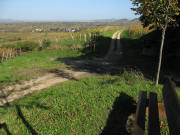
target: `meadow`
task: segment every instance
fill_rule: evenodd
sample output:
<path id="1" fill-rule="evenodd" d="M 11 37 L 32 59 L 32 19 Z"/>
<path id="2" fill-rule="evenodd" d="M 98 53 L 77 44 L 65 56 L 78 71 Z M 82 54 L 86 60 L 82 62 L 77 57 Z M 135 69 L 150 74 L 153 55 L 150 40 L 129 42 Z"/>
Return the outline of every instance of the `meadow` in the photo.
<path id="1" fill-rule="evenodd" d="M 89 59 L 98 56 L 100 57 L 105 54 L 107 50 L 110 43 L 111 35 L 112 37 L 113 32 L 121 28 L 117 27 L 98 27 L 100 28 L 95 28 L 85 31 L 73 33 L 68 32 L 64 33 L 59 32 L 55 33 L 50 33 L 45 36 L 45 33 L 31 33 L 33 32 L 27 33 L 22 32 L 20 33 L 16 33 L 9 32 L 5 34 L 1 33 L 0 32 L 1 38 L 7 39 L 11 39 L 16 36 L 21 38 L 21 40 L 12 41 L 6 40 L 0 43 L 0 70 L 1 74 L 0 81 L 1 87 L 3 87 L 11 84 L 15 84 L 23 80 L 27 80 L 41 76 L 49 72 L 53 69 L 60 68 L 65 69 L 67 66 L 60 62 L 55 62 L 51 59 L 63 58 L 80 59 Z M 94 53 L 92 50 L 92 45 L 96 45 L 96 49 Z M 103 45 L 105 49 L 101 49 Z"/>
<path id="2" fill-rule="evenodd" d="M 7 126 L 7 128 L 10 133 L 19 135 L 22 134 L 38 134 L 42 135 L 47 134 L 55 134 L 72 135 L 77 134 L 81 135 L 102 134 L 107 134 L 112 133 L 112 128 L 114 133 L 119 133 L 124 135 L 128 135 L 127 129 L 129 129 L 129 132 L 132 131 L 132 125 L 126 125 L 126 122 L 129 116 L 134 114 L 136 109 L 136 104 L 138 96 L 139 91 L 143 89 L 150 91 L 154 91 L 158 92 L 159 97 L 161 94 L 161 88 L 155 88 L 153 83 L 150 81 L 145 81 L 142 75 L 133 73 L 124 72 L 121 76 L 111 76 L 107 75 L 88 78 L 81 79 L 77 81 L 72 81 L 66 82 L 62 84 L 51 87 L 40 92 L 35 93 L 9 104 L 5 106 L 0 108 L 1 119 Z M 2 128 L 1 134 L 5 134 L 8 132 Z"/>
<path id="3" fill-rule="evenodd" d="M 135 24 L 128 27 L 106 26 L 92 28 L 80 31 L 74 33 L 70 32 L 0 32 L 0 51 L 1 59 L 8 54 L 8 58 L 0 62 L 0 84 L 1 88 L 14 84 L 20 83 L 25 80 L 30 80 L 46 74 L 56 69 L 68 69 L 67 65 L 61 62 L 53 61 L 53 59 L 57 59 L 86 60 L 104 57 L 108 50 L 111 40 L 112 35 L 117 31 L 124 29 L 122 33 L 121 40 L 123 47 L 123 57 L 117 62 L 119 67 L 123 67 L 124 69 L 120 75 L 98 75 L 93 77 L 78 79 L 80 80 L 71 80 L 45 89 L 39 92 L 34 93 L 0 107 L 0 116 L 1 126 L 0 133 L 3 134 L 28 135 L 29 134 L 38 135 L 53 134 L 72 135 L 76 134 L 83 135 L 109 135 L 113 130 L 113 134 L 129 135 L 132 130 L 132 123 L 128 126 L 127 121 L 131 115 L 133 117 L 135 112 L 139 91 L 143 90 L 156 92 L 158 95 L 158 100 L 162 101 L 162 92 L 161 94 L 162 85 L 155 87 L 152 73 L 149 77 L 150 66 L 153 66 L 147 61 L 156 62 L 154 58 L 144 57 L 142 58 L 140 54 L 140 47 L 143 42 L 140 38 L 150 32 L 145 29 L 139 24 Z M 167 123 L 161 120 L 161 133 L 164 135 L 168 135 Z M 16 54 L 9 57 L 13 49 Z"/>

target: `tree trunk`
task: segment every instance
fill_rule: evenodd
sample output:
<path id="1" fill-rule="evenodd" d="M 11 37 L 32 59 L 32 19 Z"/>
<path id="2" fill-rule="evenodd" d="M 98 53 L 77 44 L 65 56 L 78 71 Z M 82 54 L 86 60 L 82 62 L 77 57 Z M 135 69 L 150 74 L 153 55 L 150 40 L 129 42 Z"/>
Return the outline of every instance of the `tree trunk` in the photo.
<path id="1" fill-rule="evenodd" d="M 168 24 L 168 22 L 166 18 L 166 23 L 164 29 L 163 27 L 162 36 L 161 45 L 160 52 L 159 61 L 157 73 L 156 80 L 156 86 L 158 86 L 159 82 L 160 71 L 161 69 L 162 57 L 163 49 L 165 37 L 166 31 Z M 167 19 L 167 16 L 166 17 Z"/>

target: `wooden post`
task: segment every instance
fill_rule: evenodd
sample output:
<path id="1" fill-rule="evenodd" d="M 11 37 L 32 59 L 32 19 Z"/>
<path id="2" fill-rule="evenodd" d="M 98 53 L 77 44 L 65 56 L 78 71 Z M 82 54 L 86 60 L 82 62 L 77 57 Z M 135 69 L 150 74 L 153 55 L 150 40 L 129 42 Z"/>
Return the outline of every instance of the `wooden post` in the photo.
<path id="1" fill-rule="evenodd" d="M 91 39 L 91 33 L 89 33 L 89 39 Z"/>
<path id="2" fill-rule="evenodd" d="M 94 43 L 93 50 L 94 53 L 96 50 L 96 43 Z"/>
<path id="3" fill-rule="evenodd" d="M 19 54 L 20 56 L 22 52 L 22 51 L 20 47 Z"/>
<path id="4" fill-rule="evenodd" d="M 158 94 L 154 93 L 151 92 L 149 96 L 149 114 L 148 129 L 148 135 L 160 135 L 160 130 L 159 115 L 158 106 L 157 101 L 158 103 L 157 99 L 157 95 Z"/>
<path id="5" fill-rule="evenodd" d="M 87 41 L 87 37 L 85 33 L 84 35 L 84 41 L 86 42 Z"/>
<path id="6" fill-rule="evenodd" d="M 174 87 L 173 88 L 173 83 L 172 83 L 170 78 L 166 78 L 164 86 L 162 91 L 163 95 L 164 103 L 166 111 L 167 118 L 170 132 L 170 135 L 180 135 L 180 101 Z"/>
<path id="7" fill-rule="evenodd" d="M 80 33 L 80 40 L 81 42 L 81 37 L 82 35 Z"/>
<path id="8" fill-rule="evenodd" d="M 73 41 L 74 39 L 74 37 L 72 33 L 71 32 L 71 37 Z"/>
<path id="9" fill-rule="evenodd" d="M 4 52 L 3 50 L 2 59 L 2 63 L 4 60 Z"/>
<path id="10" fill-rule="evenodd" d="M 147 98 L 147 92 L 142 91 L 139 93 L 139 97 L 136 111 L 136 119 L 134 125 L 134 130 L 132 135 L 144 135 L 145 129 L 145 114 Z"/>

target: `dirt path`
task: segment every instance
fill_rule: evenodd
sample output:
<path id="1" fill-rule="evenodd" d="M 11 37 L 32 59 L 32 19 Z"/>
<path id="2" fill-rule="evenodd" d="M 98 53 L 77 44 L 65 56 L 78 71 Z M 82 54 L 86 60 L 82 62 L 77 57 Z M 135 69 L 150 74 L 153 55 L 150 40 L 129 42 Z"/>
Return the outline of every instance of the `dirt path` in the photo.
<path id="1" fill-rule="evenodd" d="M 113 34 L 110 46 L 109 50 L 106 56 L 105 55 L 105 59 L 109 59 L 114 51 L 115 45 L 116 39 L 117 41 L 117 37 L 119 33 L 120 32 L 117 32 Z"/>
<path id="2" fill-rule="evenodd" d="M 121 42 L 120 40 L 121 36 L 121 32 L 118 33 L 117 41 L 117 45 L 116 54 L 118 55 L 122 55 L 123 53 Z"/>
<path id="3" fill-rule="evenodd" d="M 2 106 L 5 104 L 13 101 L 36 91 L 39 91 L 57 84 L 70 80 L 76 80 L 80 78 L 93 76 L 99 74 L 116 74 L 121 73 L 122 69 L 108 62 L 103 59 L 97 60 L 76 61 L 70 60 L 64 60 L 60 59 L 62 60 L 55 60 L 63 62 L 70 67 L 70 70 L 60 70 L 58 69 L 47 74 L 47 75 L 28 81 L 24 81 L 23 83 L 7 87 L 2 90 L 0 90 L 0 96 L 1 94 L 0 101 L 0 106 Z M 116 51 L 118 54 L 122 52 L 120 42 L 120 32 L 117 32 L 113 34 L 111 43 L 110 48 L 105 58 L 105 59 L 109 59 L 113 55 L 115 55 L 114 51 L 115 45 L 116 40 L 117 42 L 117 47 Z"/>
<path id="4" fill-rule="evenodd" d="M 119 60 L 120 56 L 123 54 L 122 50 L 122 46 L 120 40 L 121 36 L 121 32 L 119 31 L 115 33 L 114 32 L 111 43 L 110 48 L 106 56 L 105 55 L 105 60 L 111 61 L 115 61 Z"/>
<path id="5" fill-rule="evenodd" d="M 24 81 L 23 84 L 19 84 L 11 86 L 8 87 L 2 90 L 0 90 L 1 99 L 0 100 L 0 106 L 4 105 L 5 104 L 13 101 L 31 93 L 36 92 L 34 91 L 39 91 L 43 89 L 47 88 L 56 84 L 64 82 L 70 80 L 76 80 L 83 77 L 88 77 L 96 75 L 95 73 L 82 72 L 66 70 L 62 71 L 61 72 L 60 70 L 55 73 L 50 73 L 44 76 L 40 77 L 39 78 L 28 81 Z M 3 99 L 2 97 L 3 94 Z"/>

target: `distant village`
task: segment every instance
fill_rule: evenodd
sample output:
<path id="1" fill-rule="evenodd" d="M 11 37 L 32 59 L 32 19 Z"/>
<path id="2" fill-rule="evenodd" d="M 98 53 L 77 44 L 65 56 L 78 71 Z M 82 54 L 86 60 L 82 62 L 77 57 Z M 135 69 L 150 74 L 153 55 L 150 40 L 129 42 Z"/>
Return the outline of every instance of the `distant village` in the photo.
<path id="1" fill-rule="evenodd" d="M 45 29 L 36 27 L 38 26 L 33 26 L 32 32 L 40 32 L 38 33 L 45 32 L 72 32 L 72 33 L 80 31 L 80 29 L 78 28 L 71 28 L 73 27 L 67 28 L 51 28 L 47 29 L 48 28 Z"/>

